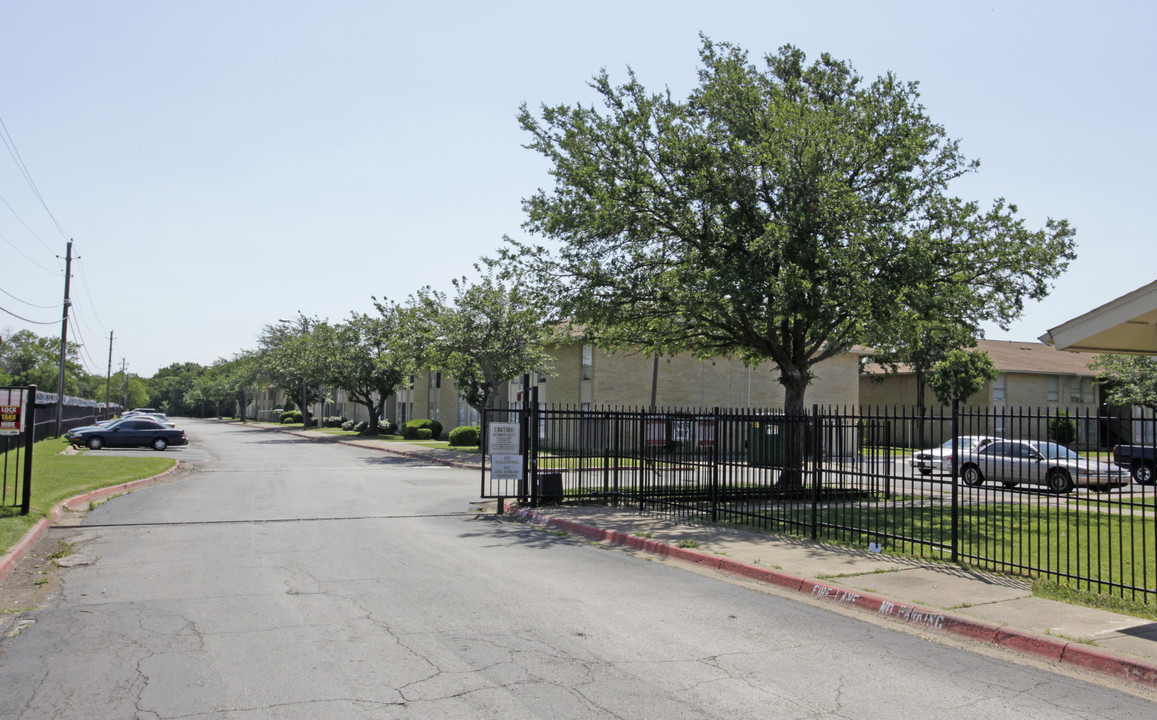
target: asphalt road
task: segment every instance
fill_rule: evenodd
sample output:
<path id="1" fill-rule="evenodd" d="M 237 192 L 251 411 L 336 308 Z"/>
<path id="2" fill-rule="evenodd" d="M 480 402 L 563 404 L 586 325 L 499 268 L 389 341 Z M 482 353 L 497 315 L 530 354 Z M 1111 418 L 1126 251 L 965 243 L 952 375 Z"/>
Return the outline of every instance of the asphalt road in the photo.
<path id="1" fill-rule="evenodd" d="M 480 483 L 476 472 L 443 468 L 374 451 L 210 423 L 184 423 L 201 460 L 186 477 L 112 500 L 91 512 L 82 528 L 53 530 L 76 543 L 60 596 L 30 617 L 36 622 L 0 643 L 0 718 L 664 718 L 1108 718 L 1153 718 L 1157 706 L 1140 697 L 988 655 L 946 646 L 788 598 L 472 511 Z"/>

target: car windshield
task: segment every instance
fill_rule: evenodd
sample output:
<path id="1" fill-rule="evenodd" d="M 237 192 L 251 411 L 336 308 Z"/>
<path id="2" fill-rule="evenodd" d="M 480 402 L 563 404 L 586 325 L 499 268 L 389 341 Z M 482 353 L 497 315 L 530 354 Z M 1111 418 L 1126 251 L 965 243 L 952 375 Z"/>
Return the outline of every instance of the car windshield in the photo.
<path id="1" fill-rule="evenodd" d="M 1080 455 L 1076 452 L 1056 443 L 1048 442 L 1036 443 L 1035 448 L 1047 458 L 1051 458 L 1075 460 L 1080 459 Z"/>

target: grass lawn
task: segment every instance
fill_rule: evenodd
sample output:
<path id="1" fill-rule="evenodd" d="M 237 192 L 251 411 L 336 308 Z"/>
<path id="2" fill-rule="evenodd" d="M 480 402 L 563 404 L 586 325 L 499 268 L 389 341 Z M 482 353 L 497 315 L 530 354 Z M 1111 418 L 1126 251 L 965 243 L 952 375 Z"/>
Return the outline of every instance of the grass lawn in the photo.
<path id="1" fill-rule="evenodd" d="M 1134 593 L 1127 586 L 1150 590 L 1157 582 L 1157 555 L 1151 550 L 1157 535 L 1157 522 L 1152 515 L 1091 511 L 1085 507 L 1041 509 L 1015 502 L 960 508 L 957 552 L 961 565 L 985 571 L 1034 578 L 1034 594 L 1157 620 L 1157 606 L 1143 601 L 1144 593 Z M 946 544 L 951 540 L 950 515 L 944 508 L 865 503 L 833 503 L 820 508 L 819 541 L 864 548 L 869 542 L 880 542 L 887 553 L 947 559 L 949 554 L 901 537 Z M 753 531 L 798 534 L 786 526 L 756 527 L 748 516 L 720 512 L 721 524 Z M 874 528 L 874 534 L 851 528 Z"/>
<path id="2" fill-rule="evenodd" d="M 90 491 L 160 474 L 173 466 L 177 461 L 163 457 L 113 457 L 92 453 L 60 455 L 69 445 L 63 438 L 53 438 L 35 444 L 34 448 L 30 515 L 20 516 L 20 507 L 0 506 L 0 554 L 6 552 L 38 521 L 47 516 L 53 506 L 66 499 Z M 23 476 L 15 472 L 13 456 L 8 472 L 9 485 Z"/>

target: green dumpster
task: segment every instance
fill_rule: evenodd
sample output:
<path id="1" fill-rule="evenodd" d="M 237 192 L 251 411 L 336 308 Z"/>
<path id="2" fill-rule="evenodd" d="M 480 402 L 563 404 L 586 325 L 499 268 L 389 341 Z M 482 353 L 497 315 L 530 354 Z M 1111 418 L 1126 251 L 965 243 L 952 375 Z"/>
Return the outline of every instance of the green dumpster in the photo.
<path id="1" fill-rule="evenodd" d="M 756 422 L 749 426 L 748 439 L 748 463 L 753 466 L 768 466 L 783 467 L 783 450 L 785 430 L 784 422 L 780 420 L 765 420 Z"/>

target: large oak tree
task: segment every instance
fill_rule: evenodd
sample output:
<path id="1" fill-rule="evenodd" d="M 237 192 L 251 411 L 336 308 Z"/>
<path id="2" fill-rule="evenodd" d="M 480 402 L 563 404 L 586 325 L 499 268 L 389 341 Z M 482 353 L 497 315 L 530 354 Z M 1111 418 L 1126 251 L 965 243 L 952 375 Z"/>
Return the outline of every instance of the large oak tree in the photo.
<path id="1" fill-rule="evenodd" d="M 987 321 L 1005 325 L 1021 313 L 1025 298 L 1040 298 L 1073 257 L 1073 231 L 1065 220 L 1048 220 L 1043 229 L 1030 230 L 1012 205 L 998 199 L 987 208 L 949 195 L 951 182 L 978 168 L 924 111 L 915 85 L 887 74 L 865 83 L 849 63 L 824 55 L 809 65 L 800 50 L 787 45 L 756 66 L 739 47 L 703 39 L 698 85 L 685 100 L 647 91 L 632 72 L 624 85 L 613 85 L 605 70 L 590 82 L 603 106 L 565 105 L 520 110 L 519 121 L 532 138 L 528 146 L 548 159 L 555 186 L 525 199 L 526 229 L 550 241 L 541 245 L 511 241 L 504 254 L 532 268 L 563 316 L 582 324 L 595 341 L 607 346 L 634 346 L 665 354 L 689 350 L 701 356 L 738 356 L 750 363 L 772 362 L 778 367 L 788 413 L 801 413 L 814 366 L 859 344 L 893 345 L 912 333 L 911 323 L 949 323 L 978 335 Z"/>

